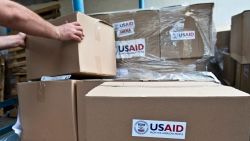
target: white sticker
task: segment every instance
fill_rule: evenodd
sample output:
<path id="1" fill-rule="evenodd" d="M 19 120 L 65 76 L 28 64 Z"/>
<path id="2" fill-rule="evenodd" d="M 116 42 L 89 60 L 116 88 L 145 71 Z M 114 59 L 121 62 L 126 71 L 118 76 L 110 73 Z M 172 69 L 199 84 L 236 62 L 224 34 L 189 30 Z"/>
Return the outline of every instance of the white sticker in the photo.
<path id="1" fill-rule="evenodd" d="M 117 37 L 123 37 L 135 34 L 134 28 L 127 28 L 125 29 L 121 29 L 117 31 Z"/>
<path id="2" fill-rule="evenodd" d="M 135 21 L 133 20 L 128 20 L 130 21 L 125 21 L 117 23 L 114 23 L 113 26 L 116 32 L 117 37 L 123 37 L 135 34 Z"/>
<path id="3" fill-rule="evenodd" d="M 144 57 L 145 55 L 145 47 L 146 49 L 145 43 L 145 39 L 135 39 L 137 40 L 120 41 L 116 41 L 116 58 L 119 59 L 125 58 L 140 57 Z"/>
<path id="4" fill-rule="evenodd" d="M 52 77 L 48 76 L 43 76 L 41 77 L 41 81 L 54 81 L 63 80 L 67 80 L 71 78 L 71 75 L 64 75 L 60 76 L 56 76 Z"/>
<path id="5" fill-rule="evenodd" d="M 120 68 L 120 70 L 118 67 L 117 72 L 117 76 L 127 76 L 129 72 L 128 73 L 128 69 L 124 68 Z"/>
<path id="6" fill-rule="evenodd" d="M 244 65 L 243 70 L 243 74 L 247 79 L 249 76 L 250 65 Z"/>
<path id="7" fill-rule="evenodd" d="M 195 39 L 195 31 L 183 31 L 181 32 L 170 32 L 171 38 L 171 40 L 191 40 Z"/>
<path id="8" fill-rule="evenodd" d="M 136 28 L 135 27 L 135 21 L 133 20 L 128 20 L 130 21 L 125 21 L 117 23 L 114 23 L 113 26 L 116 32 L 117 31 L 123 29 L 129 29 L 127 28 L 132 29 Z"/>
<path id="9" fill-rule="evenodd" d="M 132 136 L 141 137 L 146 137 L 159 138 L 178 139 L 185 139 L 186 129 L 186 122 L 167 121 L 146 120 L 133 119 L 132 132 Z"/>

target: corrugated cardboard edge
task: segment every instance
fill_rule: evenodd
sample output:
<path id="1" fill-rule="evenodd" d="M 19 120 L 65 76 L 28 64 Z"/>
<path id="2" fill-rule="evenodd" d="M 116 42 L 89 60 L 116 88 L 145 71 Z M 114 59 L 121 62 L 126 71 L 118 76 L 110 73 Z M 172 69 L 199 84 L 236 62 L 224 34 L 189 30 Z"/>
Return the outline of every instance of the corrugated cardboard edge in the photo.
<path id="1" fill-rule="evenodd" d="M 89 16 L 98 15 L 104 15 L 116 13 L 130 12 L 131 13 L 137 12 L 140 11 L 138 12 L 143 11 L 158 11 L 161 9 L 159 8 L 148 8 L 144 9 L 134 9 L 126 10 L 116 11 L 104 12 L 100 12 L 88 14 Z"/>
<path id="2" fill-rule="evenodd" d="M 76 83 L 77 88 L 76 92 L 78 93 L 76 95 L 77 99 L 77 103 L 76 107 L 77 111 L 77 121 L 78 125 L 77 130 L 79 134 L 78 135 L 78 140 L 81 141 L 86 140 L 86 123 L 84 123 L 85 119 L 85 115 L 84 114 L 86 109 L 84 108 L 80 108 L 85 111 L 78 111 L 79 110 L 78 107 L 82 106 L 80 105 L 85 105 L 85 96 L 81 96 L 81 95 L 85 95 L 90 91 L 96 87 L 102 84 L 104 82 L 100 81 L 81 81 Z M 84 119 L 82 120 L 78 120 L 80 119 Z M 81 121 L 83 122 L 81 123 L 80 121 Z"/>
<path id="3" fill-rule="evenodd" d="M 78 17 L 79 15 L 84 16 L 91 19 L 95 19 L 97 23 L 98 22 L 99 22 L 107 25 L 113 28 L 114 27 L 105 21 L 88 16 L 90 15 L 83 14 L 79 12 L 78 12 L 74 14 L 78 15 L 77 16 L 77 19 L 80 19 Z"/>
<path id="4" fill-rule="evenodd" d="M 76 88 L 78 80 L 64 80 L 62 81 L 42 81 L 26 82 L 22 82 L 17 84 L 17 91 L 19 92 L 21 88 L 20 87 L 24 86 L 22 85 L 27 85 L 32 83 L 36 85 L 39 85 L 39 87 L 46 87 L 45 83 L 53 83 L 57 82 L 62 83 L 70 83 L 73 91 L 72 92 L 72 107 L 73 105 L 72 109 L 73 113 L 72 112 L 73 116 L 73 122 L 75 125 L 75 129 L 73 129 L 77 132 L 75 133 L 77 141 L 79 136 L 78 133 L 78 129 L 77 112 L 77 95 L 76 90 L 77 90 Z M 21 126 L 22 124 L 22 118 L 23 120 L 22 115 L 19 107 L 19 112 L 18 112 L 20 120 Z M 21 103 L 20 99 L 19 101 L 18 99 L 19 104 Z M 21 130 L 23 130 L 22 128 Z"/>

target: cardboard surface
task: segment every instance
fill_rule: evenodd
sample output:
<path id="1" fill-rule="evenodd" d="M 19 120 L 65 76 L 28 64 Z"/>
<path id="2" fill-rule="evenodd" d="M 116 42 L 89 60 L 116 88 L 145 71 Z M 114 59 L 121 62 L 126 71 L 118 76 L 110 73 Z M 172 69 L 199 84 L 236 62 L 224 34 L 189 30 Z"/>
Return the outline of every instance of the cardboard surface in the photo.
<path id="1" fill-rule="evenodd" d="M 58 140 L 63 141 L 93 141 L 97 140 L 124 141 L 138 139 L 143 141 L 154 140 L 167 140 L 160 138 L 132 137 L 133 130 L 132 125 L 133 119 L 183 122 L 187 123 L 185 139 L 187 141 L 199 140 L 206 141 L 225 141 L 248 141 L 249 137 L 250 115 L 249 111 L 250 107 L 250 95 L 230 87 L 223 86 L 219 84 L 211 82 L 138 82 L 99 80 L 74 81 L 69 80 L 65 81 L 33 82 L 20 83 L 18 86 L 21 121 L 23 128 L 23 133 L 22 140 L 27 141 L 54 141 Z"/>
<path id="2" fill-rule="evenodd" d="M 116 73 L 115 46 L 114 33 L 113 28 L 106 24 L 96 19 L 90 17 L 83 14 L 77 13 L 58 18 L 51 22 L 56 25 L 64 24 L 67 20 L 67 22 L 71 22 L 76 21 L 80 22 L 84 29 L 85 38 L 80 42 L 71 42 L 73 41 L 64 42 L 43 38 L 39 37 L 29 36 L 27 43 L 27 63 L 28 79 L 37 79 L 44 75 L 51 76 L 67 74 L 89 75 L 100 76 L 114 76 Z"/>
<path id="3" fill-rule="evenodd" d="M 139 7 L 139 2 L 134 0 L 130 0 L 122 1 L 117 2 L 117 0 L 104 0 L 106 1 L 100 0 L 85 0 L 84 2 L 85 8 L 85 12 L 88 13 L 106 12 L 112 11 L 123 10 L 135 9 Z"/>
<path id="4" fill-rule="evenodd" d="M 250 11 L 244 11 L 243 13 L 236 15 L 232 17 L 231 34 L 231 39 L 230 48 L 231 56 L 238 62 L 242 64 L 250 64 L 250 53 L 249 55 L 250 49 L 249 45 L 250 43 L 250 39 L 249 35 L 250 29 Z"/>
<path id="5" fill-rule="evenodd" d="M 177 22 L 181 22 L 182 18 L 186 19 L 183 22 L 184 25 L 183 30 L 184 31 L 194 31 L 195 33 L 195 39 L 191 40 L 187 40 L 171 41 L 170 33 L 176 25 L 175 24 L 169 25 L 171 26 L 167 28 L 164 26 L 162 26 L 161 38 L 161 58 L 167 59 L 186 58 L 199 58 L 203 56 L 204 54 L 204 45 L 201 36 L 200 32 L 199 32 L 195 22 L 193 18 L 189 17 L 185 17 L 183 13 L 183 17 L 179 16 L 181 15 L 175 14 L 167 14 L 166 15 L 165 10 L 161 17 L 164 23 L 168 16 L 176 16 L 172 22 L 174 22 L 177 24 L 179 23 Z M 170 34 L 169 35 L 169 36 L 166 35 Z M 170 22 L 171 24 L 171 21 L 169 21 Z M 170 27 L 173 26 L 172 28 Z M 165 41 L 168 40 L 170 41 Z"/>
<path id="6" fill-rule="evenodd" d="M 160 12 L 161 32 L 160 36 L 161 38 L 160 42 L 161 48 L 161 58 L 165 59 L 188 58 L 198 58 L 211 54 L 212 38 L 212 23 L 213 3 L 207 3 L 203 4 L 196 4 L 185 7 L 181 7 L 177 6 L 163 8 Z M 177 39 L 173 40 L 172 33 L 174 32 L 179 36 L 184 33 L 189 34 L 191 32 L 195 33 L 192 39 Z"/>
<path id="7" fill-rule="evenodd" d="M 19 110 L 20 118 L 22 126 L 23 133 L 22 134 L 22 140 L 25 141 L 77 141 L 76 101 L 75 88 L 75 81 L 53 81 L 51 82 L 30 82 L 22 83 L 18 84 Z"/>
<path id="8" fill-rule="evenodd" d="M 243 65 L 239 63 L 237 63 L 236 76 L 236 82 L 235 86 L 236 88 L 241 90 L 250 94 L 250 64 L 247 64 Z"/>
<path id="9" fill-rule="evenodd" d="M 217 36 L 216 45 L 217 48 L 222 49 L 227 48 L 229 51 L 230 43 L 230 37 L 231 31 L 220 31 L 222 32 L 217 32 Z"/>
<path id="10" fill-rule="evenodd" d="M 101 13 L 91 14 L 92 17 L 107 21 L 112 25 L 121 23 L 120 24 L 120 29 L 124 29 L 134 30 L 134 33 L 129 34 L 122 36 L 118 35 L 118 31 L 119 29 L 116 29 L 116 41 L 121 41 L 126 42 L 128 43 L 123 46 L 130 44 L 134 45 L 133 40 L 143 39 L 145 42 L 144 49 L 145 47 L 145 55 L 143 56 L 137 56 L 130 58 L 122 58 L 122 60 L 127 60 L 140 61 L 147 60 L 147 58 L 155 59 L 159 59 L 160 57 L 160 37 L 159 35 L 160 31 L 160 27 L 159 10 L 132 10 L 130 11 L 123 11 L 111 12 Z M 128 26 L 126 28 L 126 25 L 128 21 L 130 21 L 134 22 L 134 27 L 132 28 Z M 124 48 L 120 47 L 120 51 Z"/>
<path id="11" fill-rule="evenodd" d="M 96 84 L 92 83 L 87 85 L 82 82 L 77 83 L 78 90 L 77 94 L 78 100 L 78 120 L 79 124 L 78 128 L 79 134 L 79 141 L 94 141 L 98 140 L 121 141 L 135 140 L 146 141 L 162 141 L 167 140 L 162 138 L 134 137 L 132 133 L 135 128 L 133 128 L 133 119 L 146 120 L 166 121 L 185 122 L 187 126 L 186 130 L 185 141 L 201 140 L 204 141 L 248 141 L 249 137 L 250 113 L 249 114 L 250 104 L 250 96 L 247 94 L 230 87 L 223 86 L 218 84 L 199 82 L 133 82 L 108 82 Z M 86 93 L 85 88 L 90 91 Z M 179 141 L 183 139 L 175 139 Z"/>
<path id="12" fill-rule="evenodd" d="M 231 86 L 235 86 L 236 72 L 236 64 L 237 64 L 235 60 L 231 58 L 230 54 L 228 54 L 224 53 L 223 56 L 223 70 L 222 75 L 223 79 L 226 83 L 227 85 Z"/>
<path id="13" fill-rule="evenodd" d="M 240 87 L 241 83 L 241 72 L 242 74 L 241 68 L 241 64 L 237 63 L 236 66 L 236 77 L 235 84 L 235 88 L 240 89 L 241 85 Z"/>

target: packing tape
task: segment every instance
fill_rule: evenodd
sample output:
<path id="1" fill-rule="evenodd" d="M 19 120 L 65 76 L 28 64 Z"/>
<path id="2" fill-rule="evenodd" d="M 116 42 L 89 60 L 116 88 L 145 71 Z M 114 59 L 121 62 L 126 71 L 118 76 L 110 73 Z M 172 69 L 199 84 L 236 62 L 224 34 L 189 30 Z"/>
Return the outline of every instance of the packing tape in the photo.
<path id="1" fill-rule="evenodd" d="M 97 41 L 101 41 L 101 37 L 100 33 L 101 31 L 101 27 L 99 23 L 99 22 L 98 20 L 95 24 L 95 38 Z"/>
<path id="2" fill-rule="evenodd" d="M 100 56 L 95 56 L 95 59 L 96 67 L 98 71 L 98 72 L 102 72 L 102 65 Z"/>
<path id="3" fill-rule="evenodd" d="M 45 102 L 45 92 L 46 84 L 43 82 L 39 82 L 37 90 L 38 91 L 37 94 L 37 101 L 43 103 Z"/>

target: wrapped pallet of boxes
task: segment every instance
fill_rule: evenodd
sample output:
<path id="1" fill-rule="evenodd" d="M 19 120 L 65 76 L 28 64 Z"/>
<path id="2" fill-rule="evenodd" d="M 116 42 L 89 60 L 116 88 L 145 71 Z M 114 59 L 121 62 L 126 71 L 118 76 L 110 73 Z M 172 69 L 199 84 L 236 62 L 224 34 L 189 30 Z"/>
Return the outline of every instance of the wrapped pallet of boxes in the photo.
<path id="1" fill-rule="evenodd" d="M 243 64 L 237 63 L 236 71 L 236 75 L 235 86 L 236 88 L 241 90 L 250 94 L 250 64 Z"/>
<path id="2" fill-rule="evenodd" d="M 250 67 L 250 55 L 249 40 L 250 40 L 249 36 L 250 28 L 249 24 L 250 18 L 250 11 L 245 11 L 241 13 L 232 17 L 231 33 L 230 50 L 230 55 L 237 61 L 236 78 L 236 82 L 235 87 L 243 91 L 250 93 Z"/>
<path id="3" fill-rule="evenodd" d="M 67 80 L 63 81 L 22 82 L 18 84 L 20 119 L 22 126 L 22 140 L 27 141 L 94 141 L 98 140 L 111 141 L 127 141 L 138 140 L 147 141 L 170 140 L 172 139 L 190 141 L 196 140 L 209 141 L 248 141 L 249 137 L 250 115 L 249 111 L 250 107 L 250 95 L 230 87 L 223 86 L 213 82 L 127 82 L 108 80 L 104 81 L 98 80 L 86 80 L 82 81 Z"/>
<path id="4" fill-rule="evenodd" d="M 244 12 L 239 14 L 232 17 L 231 34 L 230 52 L 232 57 L 238 62 L 242 64 L 250 64 L 250 48 L 249 46 L 250 42 L 250 38 L 248 35 L 250 31 L 249 20 L 250 22 L 250 11 L 244 11 Z"/>
<path id="5" fill-rule="evenodd" d="M 117 48 L 116 56 L 118 61 L 125 61 L 138 62 L 146 60 L 159 60 L 160 56 L 159 34 L 160 30 L 159 10 L 132 10 L 128 11 L 122 11 L 106 13 L 100 13 L 89 15 L 96 18 L 100 18 L 101 20 L 105 20 L 109 23 L 112 24 L 115 29 L 116 37 L 116 50 Z"/>
<path id="6" fill-rule="evenodd" d="M 185 6 L 168 7 L 160 9 L 148 10 L 135 10 L 92 14 L 91 16 L 105 20 L 109 23 L 112 24 L 116 32 L 116 47 L 117 69 L 117 79 L 139 79 L 160 80 L 164 79 L 171 80 L 170 73 L 177 72 L 184 72 L 207 71 L 208 58 L 213 55 L 212 26 L 212 12 L 213 6 L 212 2 L 207 4 L 201 4 Z M 183 33 L 188 34 L 193 37 L 180 38 L 175 40 L 171 40 L 171 33 L 179 36 Z"/>
<path id="7" fill-rule="evenodd" d="M 223 59 L 224 53 L 230 53 L 230 49 L 229 51 L 230 45 L 230 37 L 231 31 L 219 31 L 221 32 L 217 32 L 216 38 L 217 36 L 215 47 L 215 57 L 216 61 L 219 66 L 220 70 L 223 70 Z"/>
<path id="8" fill-rule="evenodd" d="M 161 32 L 161 58 L 165 59 L 188 58 L 201 58 L 205 56 L 213 56 L 212 39 L 212 16 L 213 4 L 209 3 L 207 4 L 199 4 L 187 6 L 176 6 L 163 8 L 160 10 Z"/>
<path id="9" fill-rule="evenodd" d="M 235 86 L 236 74 L 236 66 L 237 62 L 229 55 L 231 54 L 225 53 L 223 55 L 223 69 L 222 73 L 223 79 L 226 84 L 230 86 Z"/>
<path id="10" fill-rule="evenodd" d="M 38 79 L 43 76 L 53 76 L 58 75 L 71 74 L 87 76 L 114 76 L 116 73 L 115 45 L 115 40 L 114 31 L 112 27 L 106 23 L 97 19 L 88 16 L 80 13 L 76 13 L 65 16 L 59 18 L 52 21 L 53 24 L 58 25 L 65 24 L 63 23 L 77 21 L 83 26 L 85 35 L 84 39 L 80 42 L 73 42 L 71 41 L 65 42 L 49 39 L 39 37 L 29 36 L 27 43 L 27 68 L 28 74 L 27 76 L 29 80 Z"/>

